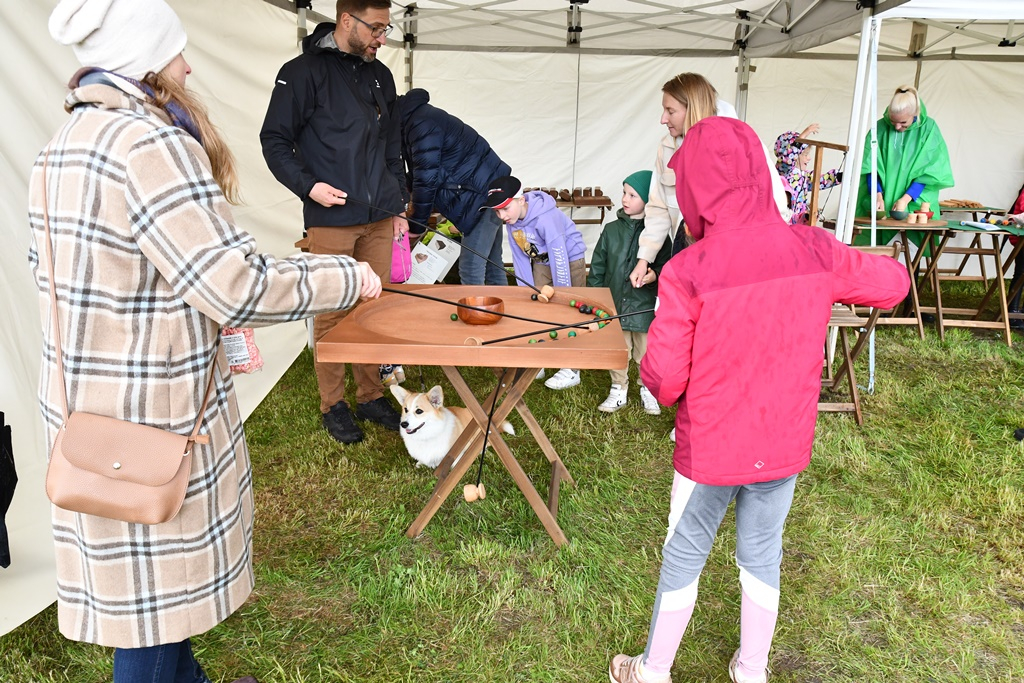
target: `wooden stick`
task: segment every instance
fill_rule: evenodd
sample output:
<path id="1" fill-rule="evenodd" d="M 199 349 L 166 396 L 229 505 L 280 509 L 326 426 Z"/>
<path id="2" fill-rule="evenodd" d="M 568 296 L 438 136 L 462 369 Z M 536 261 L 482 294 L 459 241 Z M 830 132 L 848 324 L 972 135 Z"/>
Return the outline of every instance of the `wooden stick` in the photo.
<path id="1" fill-rule="evenodd" d="M 544 325 L 553 325 L 554 323 L 550 321 L 541 320 L 524 317 L 502 312 L 501 313 L 484 308 L 463 304 L 445 299 L 424 294 L 391 288 L 392 287 L 382 286 L 382 291 L 419 298 L 486 313 Z"/>
<path id="2" fill-rule="evenodd" d="M 653 312 L 655 309 L 648 309 L 636 312 L 620 314 L 603 318 L 595 318 L 579 323 L 570 323 L 534 331 L 483 342 L 483 345 L 488 345 L 535 335 L 542 335 L 552 331 L 556 331 L 568 328 L 575 328 L 588 327 L 595 324 L 606 323 L 616 319 Z"/>

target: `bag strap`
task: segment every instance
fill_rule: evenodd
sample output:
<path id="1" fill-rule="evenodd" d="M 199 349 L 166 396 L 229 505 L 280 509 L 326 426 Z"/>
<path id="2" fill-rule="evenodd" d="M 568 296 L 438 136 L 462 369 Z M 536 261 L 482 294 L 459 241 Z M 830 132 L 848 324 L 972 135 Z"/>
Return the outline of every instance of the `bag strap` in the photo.
<path id="1" fill-rule="evenodd" d="M 69 416 L 69 410 L 63 365 L 62 345 L 57 306 L 55 283 L 55 265 L 49 224 L 48 203 L 46 180 L 48 164 L 49 149 L 47 149 L 43 162 L 41 181 L 43 197 L 43 222 L 46 252 L 46 263 L 48 270 L 49 291 L 57 369 L 57 374 L 62 404 L 63 418 L 66 423 Z M 198 435 L 213 388 L 216 375 L 216 365 L 220 342 L 219 337 L 209 368 L 209 378 L 203 400 L 194 426 L 189 438 L 189 442 L 203 441 L 207 439 Z"/>

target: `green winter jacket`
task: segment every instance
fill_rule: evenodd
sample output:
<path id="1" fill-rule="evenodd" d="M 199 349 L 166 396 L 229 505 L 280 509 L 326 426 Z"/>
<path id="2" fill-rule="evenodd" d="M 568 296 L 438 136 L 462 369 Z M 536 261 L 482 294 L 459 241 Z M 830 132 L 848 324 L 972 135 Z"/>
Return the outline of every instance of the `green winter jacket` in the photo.
<path id="1" fill-rule="evenodd" d="M 918 200 L 910 202 L 908 209 L 912 211 L 918 210 L 922 203 L 929 203 L 935 220 L 940 216 L 938 190 L 954 186 L 954 182 L 947 148 L 936 122 L 928 116 L 925 104 L 921 100 L 919 115 L 907 130 L 901 133 L 896 131 L 890 120 L 887 107 L 877 125 L 878 139 L 878 173 L 887 212 L 915 181 L 926 185 Z M 874 211 L 875 204 L 874 193 L 868 190 L 868 175 L 871 171 L 870 133 L 865 143 L 856 214 L 860 216 L 870 216 Z M 896 231 L 878 230 L 878 244 L 886 244 Z M 908 235 L 915 244 L 921 244 L 922 232 L 912 232 Z M 856 243 L 871 237 L 866 233 L 862 233 Z"/>
<path id="2" fill-rule="evenodd" d="M 639 239 L 644 229 L 644 219 L 630 218 L 619 208 L 616 219 L 605 226 L 594 250 L 587 279 L 587 287 L 607 287 L 611 290 L 617 313 L 621 314 L 651 309 L 648 313 L 618 319 L 625 331 L 647 332 L 654 317 L 653 310 L 657 295 L 657 279 L 652 283 L 636 289 L 629 283 L 629 275 L 637 263 Z M 667 237 L 655 259 L 649 266 L 659 275 L 662 267 L 671 257 L 671 241 Z"/>

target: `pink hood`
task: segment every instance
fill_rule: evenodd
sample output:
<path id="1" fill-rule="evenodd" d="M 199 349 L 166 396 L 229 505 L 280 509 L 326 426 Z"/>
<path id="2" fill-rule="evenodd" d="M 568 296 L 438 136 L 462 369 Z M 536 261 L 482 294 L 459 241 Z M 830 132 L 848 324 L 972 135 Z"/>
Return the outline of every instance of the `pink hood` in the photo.
<path id="1" fill-rule="evenodd" d="M 689 130 L 680 147 L 667 164 L 677 175 L 676 191 L 679 207 L 695 239 L 700 239 L 720 226 L 786 224 L 778 212 L 772 193 L 771 177 L 761 143 L 752 129 L 739 120 L 711 116 Z"/>

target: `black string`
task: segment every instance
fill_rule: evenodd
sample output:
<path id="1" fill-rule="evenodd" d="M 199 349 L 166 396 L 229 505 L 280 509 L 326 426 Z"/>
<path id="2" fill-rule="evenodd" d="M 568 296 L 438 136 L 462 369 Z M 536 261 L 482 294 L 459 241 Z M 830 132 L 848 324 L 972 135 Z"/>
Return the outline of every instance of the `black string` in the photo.
<path id="1" fill-rule="evenodd" d="M 492 427 L 493 414 L 499 398 L 499 393 L 501 386 L 503 377 L 499 377 L 498 384 L 495 390 L 488 416 L 488 419 L 481 452 L 476 483 L 478 488 L 481 481 L 485 454 L 488 444 L 489 435 Z"/>
<path id="2" fill-rule="evenodd" d="M 393 217 L 400 217 L 400 214 L 374 205 L 368 202 L 365 202 L 350 196 L 346 198 L 346 202 L 351 201 L 365 206 L 372 209 L 386 213 Z M 460 243 L 460 248 L 465 249 L 470 252 L 483 259 L 489 264 L 498 266 L 505 272 L 507 272 L 503 263 L 496 263 L 487 256 L 480 253 L 465 245 Z M 427 231 L 440 235 L 444 235 L 439 230 L 421 222 L 403 217 L 409 223 L 422 227 Z M 539 293 L 542 291 L 534 285 L 524 280 L 513 272 L 512 275 L 517 281 Z"/>
<path id="3" fill-rule="evenodd" d="M 580 323 L 571 323 L 548 328 L 487 341 L 483 341 L 481 345 L 488 345 L 512 340 L 535 335 L 542 335 L 554 331 L 570 328 L 588 327 L 594 323 L 606 323 L 612 320 L 654 312 L 655 309 L 646 309 L 639 311 L 600 318 L 596 318 Z"/>

